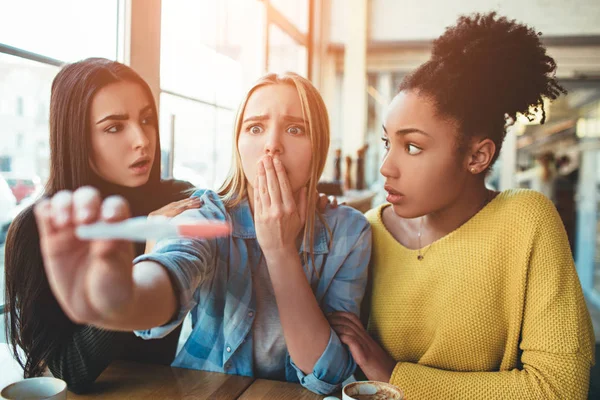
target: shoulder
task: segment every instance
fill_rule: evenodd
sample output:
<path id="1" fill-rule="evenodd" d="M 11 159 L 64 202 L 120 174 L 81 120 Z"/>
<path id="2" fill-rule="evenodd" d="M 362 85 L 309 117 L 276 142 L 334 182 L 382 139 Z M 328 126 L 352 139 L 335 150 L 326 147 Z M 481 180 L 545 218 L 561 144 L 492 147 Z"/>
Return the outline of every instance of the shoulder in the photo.
<path id="1" fill-rule="evenodd" d="M 11 223 L 7 235 L 7 241 L 12 238 L 17 239 L 30 239 L 32 238 L 37 239 L 38 235 L 37 226 L 33 209 L 34 205 L 30 205 L 17 214 Z"/>
<path id="2" fill-rule="evenodd" d="M 559 218 L 556 208 L 550 199 L 543 194 L 537 191 L 526 189 L 510 189 L 500 193 L 490 205 L 494 205 L 494 209 L 510 216 L 515 219 L 529 222 Z"/>
<path id="3" fill-rule="evenodd" d="M 335 236 L 344 235 L 344 236 L 354 234 L 370 231 L 370 226 L 364 214 L 353 208 L 345 205 L 341 205 L 336 208 L 332 208 L 328 206 L 323 214 L 324 219 L 329 227 L 334 233 Z"/>
<path id="4" fill-rule="evenodd" d="M 27 263 L 31 265 L 37 264 L 37 260 L 41 261 L 41 251 L 39 243 L 39 235 L 33 209 L 33 204 L 20 212 L 11 223 L 7 233 L 5 248 L 5 266 L 8 275 L 8 268 L 20 267 L 23 263 Z"/>
<path id="5" fill-rule="evenodd" d="M 202 206 L 198 209 L 187 210 L 175 217 L 175 219 L 186 219 L 190 218 L 195 219 L 209 219 L 223 221 L 228 220 L 228 214 L 224 202 L 217 193 L 209 189 L 196 189 L 191 196 L 194 197 L 199 197 L 202 201 Z"/>
<path id="6" fill-rule="evenodd" d="M 388 202 L 381 205 L 368 211 L 365 215 L 374 232 L 381 232 L 382 230 L 386 230 L 384 221 L 383 216 L 384 210 L 389 206 Z"/>
<path id="7" fill-rule="evenodd" d="M 173 201 L 181 200 L 189 197 L 193 192 L 194 186 L 189 182 L 181 180 L 171 179 L 166 180 L 162 180 L 160 184 L 162 192 Z"/>
<path id="8" fill-rule="evenodd" d="M 488 204 L 489 210 L 484 213 L 485 218 L 480 219 L 477 225 L 482 229 L 488 229 L 492 228 L 500 231 L 504 234 L 522 244 L 528 243 L 538 237 L 550 235 L 558 237 L 567 236 L 564 232 L 564 226 L 556 208 L 550 199 L 539 192 L 527 189 L 511 189 L 501 192 L 493 201 Z"/>

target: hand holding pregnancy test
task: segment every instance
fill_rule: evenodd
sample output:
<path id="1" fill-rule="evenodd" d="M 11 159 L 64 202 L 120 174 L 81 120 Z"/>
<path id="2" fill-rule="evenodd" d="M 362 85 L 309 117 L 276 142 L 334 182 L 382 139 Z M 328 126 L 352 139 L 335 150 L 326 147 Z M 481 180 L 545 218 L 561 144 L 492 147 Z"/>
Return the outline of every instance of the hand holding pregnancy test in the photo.
<path id="1" fill-rule="evenodd" d="M 131 218 L 129 206 L 125 199 L 114 195 L 103 200 L 97 190 L 85 186 L 73 192 L 62 191 L 37 203 L 34 209 L 44 264 L 50 287 L 62 309 L 71 320 L 79 324 L 89 324 L 113 330 L 139 330 L 166 323 L 175 308 L 172 283 L 165 267 L 150 260 L 133 264 L 135 253 L 132 241 L 141 241 L 176 235 L 208 238 L 229 234 L 229 226 L 221 222 L 206 221 L 182 217 L 171 220 L 155 216 Z M 132 312 L 139 309 L 148 310 L 143 313 Z"/>

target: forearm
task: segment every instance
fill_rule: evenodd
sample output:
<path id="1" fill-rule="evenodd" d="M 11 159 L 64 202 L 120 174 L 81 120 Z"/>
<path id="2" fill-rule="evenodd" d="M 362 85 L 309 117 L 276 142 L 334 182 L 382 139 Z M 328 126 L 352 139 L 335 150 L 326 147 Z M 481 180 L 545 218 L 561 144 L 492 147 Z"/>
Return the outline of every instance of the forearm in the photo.
<path id="1" fill-rule="evenodd" d="M 329 341 L 331 329 L 317 302 L 305 275 L 298 254 L 294 253 L 284 253 L 266 258 L 275 295 L 286 342 L 290 356 L 296 365 L 306 374 L 311 373 L 315 365 L 325 350 Z"/>
<path id="2" fill-rule="evenodd" d="M 125 331 L 143 330 L 148 329 L 166 324 L 175 314 L 177 307 L 177 301 L 172 283 L 166 270 L 162 265 L 151 261 L 144 261 L 135 265 L 133 269 L 132 291 L 128 301 L 113 312 L 108 314 L 101 314 L 92 324 L 105 329 Z"/>
<path id="3" fill-rule="evenodd" d="M 406 398 L 454 398 L 493 399 L 508 398 L 537 399 L 541 398 L 552 399 L 583 399 L 587 398 L 590 368 L 590 363 L 578 354 L 553 354 L 536 352 L 523 357 L 531 362 L 520 369 L 514 369 L 509 371 L 487 372 L 457 372 L 438 369 L 412 363 L 398 363 L 389 382 L 404 390 Z M 435 384 L 424 384 L 424 382 L 435 382 Z"/>

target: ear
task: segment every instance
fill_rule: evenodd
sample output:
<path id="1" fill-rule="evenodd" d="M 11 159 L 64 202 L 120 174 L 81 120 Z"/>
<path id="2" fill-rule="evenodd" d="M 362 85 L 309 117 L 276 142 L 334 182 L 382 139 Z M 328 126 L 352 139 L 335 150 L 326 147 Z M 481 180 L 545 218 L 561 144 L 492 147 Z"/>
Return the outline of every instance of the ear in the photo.
<path id="1" fill-rule="evenodd" d="M 496 152 L 496 145 L 490 138 L 486 138 L 484 139 L 475 139 L 470 146 L 467 161 L 467 169 L 471 174 L 476 175 L 488 170 Z"/>

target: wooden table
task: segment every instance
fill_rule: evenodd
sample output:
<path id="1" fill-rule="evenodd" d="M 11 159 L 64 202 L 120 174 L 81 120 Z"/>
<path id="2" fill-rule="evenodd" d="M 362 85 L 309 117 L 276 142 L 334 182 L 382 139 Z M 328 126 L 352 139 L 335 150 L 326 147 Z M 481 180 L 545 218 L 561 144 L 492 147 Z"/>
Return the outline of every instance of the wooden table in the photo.
<path id="1" fill-rule="evenodd" d="M 93 391 L 84 395 L 79 395 L 69 392 L 68 400 L 101 398 L 107 400 L 116 399 L 125 400 L 148 399 L 188 399 L 193 400 L 214 399 L 218 400 L 239 399 L 247 400 L 252 399 L 266 400 L 277 399 L 322 400 L 325 396 L 314 394 L 298 384 L 260 379 L 210 372 L 177 368 L 164 366 L 118 361 L 113 363 L 103 372 L 94 385 Z"/>

